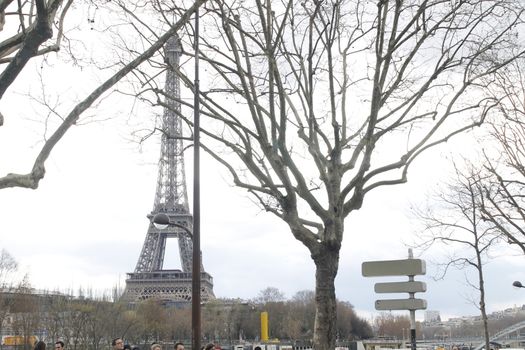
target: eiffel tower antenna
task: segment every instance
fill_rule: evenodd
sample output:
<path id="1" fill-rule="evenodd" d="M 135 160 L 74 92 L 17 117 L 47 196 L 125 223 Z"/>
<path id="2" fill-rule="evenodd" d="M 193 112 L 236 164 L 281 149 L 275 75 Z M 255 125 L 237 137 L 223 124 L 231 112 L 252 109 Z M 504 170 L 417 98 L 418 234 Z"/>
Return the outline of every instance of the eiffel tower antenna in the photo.
<path id="1" fill-rule="evenodd" d="M 194 255 L 192 237 L 186 232 L 193 232 L 193 217 L 189 210 L 184 162 L 182 136 L 182 122 L 178 115 L 181 113 L 180 96 L 180 81 L 175 72 L 179 65 L 182 48 L 179 37 L 175 35 L 167 41 L 165 48 L 165 60 L 167 64 L 165 90 L 166 98 L 162 124 L 161 151 L 156 193 L 152 212 L 148 215 L 150 221 L 145 240 L 134 272 L 128 274 L 124 296 L 126 300 L 133 302 L 153 298 L 175 303 L 182 302 L 188 302 L 192 300 L 192 284 L 193 256 L 201 257 L 196 268 L 200 267 L 200 299 L 204 301 L 214 298 L 212 277 L 203 270 L 201 253 Z M 178 238 L 181 270 L 164 270 L 163 265 L 167 238 Z M 152 217 L 160 213 L 166 214 L 177 226 L 170 226 L 165 229 L 157 229 L 151 221 Z M 201 244 L 196 244 L 199 250 Z"/>

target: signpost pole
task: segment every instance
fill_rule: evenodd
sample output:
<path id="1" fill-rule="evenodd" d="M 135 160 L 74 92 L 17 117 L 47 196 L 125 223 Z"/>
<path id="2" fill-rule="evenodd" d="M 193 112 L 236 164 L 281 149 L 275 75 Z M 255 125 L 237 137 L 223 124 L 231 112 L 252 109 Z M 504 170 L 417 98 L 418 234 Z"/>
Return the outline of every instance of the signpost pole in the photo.
<path id="1" fill-rule="evenodd" d="M 416 327 L 415 314 L 415 310 L 411 309 L 413 310 L 409 310 L 410 312 L 410 325 L 411 329 L 410 332 L 411 346 L 411 350 L 416 350 Z M 409 254 L 408 258 L 413 260 L 413 252 L 411 248 L 410 247 L 408 252 Z M 414 299 L 415 297 L 415 293 L 411 292 L 409 292 L 409 299 Z M 413 282 L 414 280 L 414 275 L 409 275 L 409 282 Z"/>
<path id="2" fill-rule="evenodd" d="M 413 276 L 426 274 L 426 266 L 424 261 L 420 259 L 414 259 L 412 249 L 409 249 L 408 255 L 408 259 L 398 260 L 362 262 L 362 276 L 367 277 L 398 276 L 408 276 L 408 282 L 397 282 L 377 283 L 374 287 L 375 292 L 380 293 L 409 293 L 409 299 L 391 299 L 375 300 L 375 306 L 376 310 L 409 310 L 410 314 L 410 338 L 411 350 L 416 350 L 416 330 L 415 311 L 418 309 L 426 309 L 426 299 L 415 299 L 415 292 L 426 292 L 426 283 L 415 281 Z"/>

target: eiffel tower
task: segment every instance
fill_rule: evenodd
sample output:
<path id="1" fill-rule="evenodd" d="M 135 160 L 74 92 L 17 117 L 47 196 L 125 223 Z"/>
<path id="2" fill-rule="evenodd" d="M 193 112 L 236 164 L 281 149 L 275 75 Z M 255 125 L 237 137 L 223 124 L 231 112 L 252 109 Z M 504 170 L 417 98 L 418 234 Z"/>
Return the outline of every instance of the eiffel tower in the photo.
<path id="1" fill-rule="evenodd" d="M 181 111 L 180 101 L 180 81 L 173 68 L 178 67 L 182 48 L 179 38 L 175 35 L 167 41 L 165 48 L 165 60 L 168 65 L 165 87 L 166 99 L 166 106 L 163 113 L 163 129 L 157 186 L 153 210 L 148 216 L 150 222 L 142 249 L 134 273 L 127 273 L 126 286 L 123 298 L 131 303 L 152 298 L 171 303 L 190 302 L 192 293 L 192 254 L 193 246 L 191 237 L 187 232 L 192 232 L 193 222 L 193 217 L 189 210 L 184 163 L 182 137 L 182 126 L 181 119 L 176 115 Z M 182 270 L 164 270 L 163 265 L 167 238 L 178 238 L 181 266 Z M 201 300 L 205 301 L 214 298 L 212 277 L 203 270 L 201 255 Z M 150 220 L 158 213 L 165 213 L 169 217 L 170 221 L 186 228 L 171 226 L 165 229 L 157 229 Z M 168 98 L 174 95 L 176 99 Z"/>

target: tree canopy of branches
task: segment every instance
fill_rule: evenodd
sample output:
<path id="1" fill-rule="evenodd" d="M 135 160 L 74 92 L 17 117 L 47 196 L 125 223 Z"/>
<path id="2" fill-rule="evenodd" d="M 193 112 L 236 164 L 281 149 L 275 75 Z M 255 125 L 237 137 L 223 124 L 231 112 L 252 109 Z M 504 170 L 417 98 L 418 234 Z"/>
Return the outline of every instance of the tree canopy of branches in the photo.
<path id="1" fill-rule="evenodd" d="M 24 67 L 31 58 L 59 50 L 63 35 L 65 17 L 73 1 L 69 0 L 63 5 L 63 0 L 51 0 L 46 3 L 44 0 L 35 0 L 15 3 L 11 0 L 0 0 L 0 30 L 4 29 L 5 15 L 16 15 L 19 19 L 18 27 L 19 31 L 4 41 L 0 43 L 0 66 L 3 65 L 0 75 L 0 101 L 11 84 L 15 81 Z M 183 24 L 189 20 L 193 13 L 207 0 L 197 0 L 186 8 L 178 6 L 172 9 L 172 13 L 177 14 L 177 20 L 162 28 L 161 35 L 155 35 L 140 52 L 134 51 L 130 58 L 128 47 L 123 48 L 117 60 L 118 64 L 114 62 L 105 62 L 111 66 L 120 66 L 119 70 L 115 71 L 81 101 L 71 107 L 70 111 L 65 115 L 60 117 L 60 122 L 45 140 L 38 154 L 35 158 L 31 171 L 25 174 L 9 173 L 0 177 L 0 189 L 15 187 L 36 189 L 40 181 L 45 175 L 45 164 L 54 148 L 72 126 L 76 124 L 83 113 L 127 75 L 158 52 L 170 37 L 180 30 Z M 53 25 L 59 26 L 55 44 L 48 44 L 48 40 L 53 38 Z M 10 116 L 0 115 L 0 126 Z M 126 12 L 115 0 L 116 11 Z M 18 6 L 13 13 L 7 10 L 10 4 L 14 7 Z M 112 3 L 107 1 L 104 5 L 109 7 Z M 55 20 L 55 16 L 59 16 L 59 20 Z M 94 7 L 99 6 L 95 1 Z M 56 110 L 51 112 L 57 114 Z"/>
<path id="2" fill-rule="evenodd" d="M 18 263 L 8 251 L 3 248 L 0 252 L 0 288 L 3 288 L 10 284 L 10 275 L 18 269 Z"/>
<path id="3" fill-rule="evenodd" d="M 203 147 L 230 172 L 235 185 L 248 191 L 264 209 L 285 221 L 294 237 L 308 248 L 316 268 L 316 315 L 313 346 L 318 350 L 333 349 L 336 333 L 336 300 L 334 282 L 338 269 L 339 253 L 344 234 L 353 228 L 345 220 L 350 213 L 361 208 L 367 194 L 382 187 L 405 183 L 414 160 L 425 151 L 446 141 L 450 138 L 481 124 L 499 103 L 501 97 L 486 93 L 498 72 L 523 55 L 523 50 L 515 40 L 523 25 L 523 8 L 508 0 L 444 1 L 437 0 L 411 1 L 371 1 L 353 0 L 310 1 L 251 1 L 208 1 L 202 20 L 205 29 L 200 38 L 199 62 L 207 74 L 207 84 L 200 85 L 201 133 Z M 187 87 L 194 89 L 193 71 L 183 66 L 177 72 Z M 146 88 L 142 91 L 163 93 L 145 70 L 142 83 Z M 182 39 L 191 41 L 196 30 L 189 24 Z M 191 126 L 191 114 L 175 111 Z M 180 99 L 183 109 L 192 107 L 192 101 Z M 167 99 L 161 96 L 154 103 Z"/>
<path id="4" fill-rule="evenodd" d="M 17 271 L 18 267 L 18 263 L 8 251 L 4 249 L 0 249 L 0 291 L 3 291 L 0 294 L 0 335 L 4 329 L 7 317 L 9 313 L 9 309 L 13 303 L 13 299 L 5 296 L 5 292 L 9 292 L 15 289 L 15 284 L 12 278 L 13 273 Z M 1 343 L 0 346 L 1 349 Z"/>
<path id="5" fill-rule="evenodd" d="M 45 292 L 36 294 L 26 282 L 6 294 L 10 300 L 0 311 L 8 314 L 13 321 L 10 326 L 17 335 L 28 337 L 38 332 L 46 332 L 50 339 L 62 339 L 67 347 L 76 350 L 94 350 L 106 348 L 114 337 L 120 336 L 128 343 L 148 348 L 152 341 L 165 342 L 191 339 L 191 311 L 189 306 L 167 307 L 157 300 L 150 299 L 136 304 L 134 309 L 123 303 L 109 301 L 108 296 L 96 297 L 89 292 L 82 294 L 86 297 L 76 297 L 70 294 L 49 293 Z M 313 322 L 315 315 L 315 294 L 311 291 L 303 291 L 290 300 L 271 301 L 255 303 L 238 300 L 217 299 L 203 305 L 203 337 L 223 345 L 235 343 L 241 339 L 253 341 L 260 338 L 260 312 L 264 310 L 269 313 L 271 337 L 286 340 L 310 340 L 313 330 Z M 340 302 L 339 311 L 342 315 L 338 328 L 341 340 L 349 340 L 369 337 L 373 334 L 370 325 L 356 315 L 352 305 L 347 302 Z"/>
<path id="6" fill-rule="evenodd" d="M 484 168 L 487 175 L 483 183 L 482 204 L 482 210 L 483 218 L 494 225 L 510 244 L 516 244 L 525 255 L 525 124 L 523 120 L 525 108 L 521 105 L 521 115 L 516 118 L 507 118 L 491 124 L 492 128 L 491 134 L 497 142 L 499 155 L 493 158 L 485 152 Z"/>
<path id="7" fill-rule="evenodd" d="M 0 32 L 6 35 L 0 43 L 0 65 L 5 65 L 0 74 L 0 101 L 6 91 L 19 75 L 31 58 L 53 52 L 57 52 L 60 48 L 64 33 L 64 21 L 73 0 L 36 0 L 26 1 L 0 0 Z M 54 28 L 57 32 L 52 44 Z M 0 118 L 0 127 L 4 120 Z M 11 22 L 6 26 L 6 22 Z"/>
<path id="8" fill-rule="evenodd" d="M 374 318 L 374 327 L 378 336 L 406 338 L 409 339 L 410 319 L 407 315 L 396 315 L 389 313 L 381 313 L 380 315 Z M 415 328 L 420 328 L 420 324 L 418 322 Z"/>
<path id="9" fill-rule="evenodd" d="M 445 275 L 450 265 L 459 269 L 468 268 L 474 268 L 476 273 L 476 281 L 466 280 L 469 286 L 475 289 L 479 294 L 477 302 L 483 324 L 484 336 L 486 348 L 489 344 L 488 318 L 486 308 L 485 280 L 483 267 L 489 258 L 489 249 L 494 249 L 500 239 L 497 229 L 489 222 L 483 219 L 483 195 L 484 189 L 483 184 L 485 180 L 481 174 L 483 170 L 475 170 L 471 167 L 462 171 L 457 170 L 455 179 L 444 191 L 439 190 L 426 211 L 419 211 L 418 215 L 424 224 L 425 230 L 419 237 L 422 241 L 421 245 L 427 248 L 436 244 L 447 245 L 448 260 L 437 262 L 444 267 L 441 278 Z"/>

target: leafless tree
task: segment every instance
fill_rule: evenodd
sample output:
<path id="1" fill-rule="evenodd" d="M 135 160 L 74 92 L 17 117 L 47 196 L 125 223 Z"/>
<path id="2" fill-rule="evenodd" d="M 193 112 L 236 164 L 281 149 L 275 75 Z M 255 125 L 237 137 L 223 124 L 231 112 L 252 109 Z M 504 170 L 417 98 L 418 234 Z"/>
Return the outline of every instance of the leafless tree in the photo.
<path id="1" fill-rule="evenodd" d="M 283 292 L 277 288 L 275 287 L 267 287 L 259 292 L 256 298 L 254 298 L 253 302 L 258 304 L 265 303 L 273 302 L 277 303 L 278 302 L 282 302 L 285 300 L 285 296 Z"/>
<path id="2" fill-rule="evenodd" d="M 141 323 L 142 337 L 142 341 L 146 343 L 151 340 L 157 340 L 166 339 L 167 327 L 168 327 L 167 320 L 167 311 L 157 300 L 151 299 L 140 304 L 137 311 Z"/>
<path id="3" fill-rule="evenodd" d="M 13 302 L 10 306 L 9 312 L 15 316 L 12 325 L 14 333 L 23 337 L 24 339 L 23 350 L 29 350 L 32 346 L 30 340 L 35 334 L 41 324 L 42 309 L 35 296 L 31 291 L 32 289 L 27 276 L 18 284 Z"/>
<path id="4" fill-rule="evenodd" d="M 168 324 L 170 328 L 169 332 L 169 340 L 176 340 L 191 339 L 191 309 L 178 309 L 172 308 L 168 310 L 169 317 L 168 320 Z"/>
<path id="5" fill-rule="evenodd" d="M 316 267 L 316 315 L 313 346 L 318 350 L 333 349 L 336 333 L 336 299 L 334 282 L 338 269 L 339 253 L 345 231 L 352 233 L 352 225 L 345 220 L 350 213 L 361 208 L 367 194 L 382 187 L 405 183 L 414 160 L 425 151 L 446 141 L 454 136 L 481 124 L 499 102 L 499 97 L 484 92 L 493 83 L 495 74 L 523 55 L 523 48 L 517 45 L 515 36 L 523 26 L 523 10 L 514 1 L 500 0 L 448 1 L 435 0 L 413 1 L 372 1 L 351 0 L 311 1 L 210 1 L 202 18 L 199 61 L 209 83 L 200 85 L 199 103 L 203 119 L 200 129 L 203 147 L 230 172 L 235 185 L 248 191 L 263 209 L 275 215 L 287 223 L 293 236 L 307 247 Z M 140 78 L 144 87 L 141 99 L 152 91 L 162 95 L 151 100 L 165 107 L 162 89 L 149 72 L 143 71 Z M 184 64 L 177 72 L 188 89 L 195 90 L 193 70 Z M 192 101 L 182 98 L 180 116 L 191 126 Z M 192 47 L 195 28 L 187 25 L 184 48 Z M 191 49 L 186 50 L 187 64 L 193 64 Z"/>
<path id="6" fill-rule="evenodd" d="M 13 302 L 13 298 L 11 298 L 9 294 L 15 290 L 15 285 L 14 280 L 11 279 L 13 273 L 17 271 L 18 267 L 18 263 L 10 253 L 7 250 L 3 249 L 0 252 L 0 323 L 0 335 L 4 329 L 5 322 L 9 313 L 9 310 Z M 0 349 L 2 348 L 2 344 L 0 344 Z"/>
<path id="7" fill-rule="evenodd" d="M 164 308 L 161 302 L 154 300 L 143 301 L 130 310 L 129 305 L 110 301 L 108 295 L 101 297 L 87 296 L 82 298 L 71 294 L 45 293 L 34 294 L 32 289 L 20 289 L 13 291 L 11 298 L 17 302 L 9 306 L 8 311 L 15 321 L 15 330 L 22 334 L 34 335 L 34 321 L 38 321 L 39 331 L 46 332 L 48 339 L 62 339 L 68 348 L 82 350 L 94 350 L 107 348 L 112 337 L 121 335 L 130 344 L 148 347 L 152 341 L 169 342 L 176 340 L 186 341 L 191 338 L 191 311 L 189 307 Z M 310 341 L 313 330 L 313 321 L 315 317 L 315 295 L 313 291 L 302 291 L 290 300 L 271 301 L 255 304 L 237 299 L 217 299 L 203 304 L 203 337 L 216 341 L 222 345 L 235 342 L 241 334 L 243 339 L 250 340 L 260 339 L 260 311 L 269 311 L 270 334 L 271 338 L 302 340 Z M 369 337 L 373 334 L 367 322 L 356 315 L 352 305 L 347 302 L 338 301 L 340 314 L 338 332 L 341 340 L 349 340 L 353 338 Z"/>
<path id="8" fill-rule="evenodd" d="M 68 11 L 74 0 L 36 0 L 24 1 L 0 0 L 0 32 L 6 35 L 0 43 L 0 66 L 4 66 L 0 74 L 0 101 L 8 88 L 17 78 L 29 60 L 36 56 L 45 55 L 51 52 L 59 52 L 64 35 L 64 24 Z M 0 127 L 4 121 L 0 116 Z M 57 30 L 54 37 L 53 30 Z"/>
<path id="9" fill-rule="evenodd" d="M 510 92 L 508 96 L 514 97 L 511 111 L 502 109 L 504 118 L 491 122 L 491 138 L 496 141 L 495 152 L 484 152 L 485 161 L 484 168 L 488 175 L 484 182 L 482 210 L 483 218 L 493 224 L 506 239 L 509 243 L 518 246 L 525 255 L 525 125 L 525 103 L 523 89 L 520 97 Z"/>
<path id="10" fill-rule="evenodd" d="M 64 116 L 60 116 L 60 122 L 46 139 L 34 161 L 31 171 L 25 174 L 11 173 L 0 175 L 0 189 L 15 187 L 34 189 L 38 187 L 39 182 L 45 175 L 45 163 L 54 148 L 72 126 L 78 122 L 80 116 L 117 83 L 140 65 L 153 56 L 161 49 L 167 40 L 180 30 L 183 25 L 190 19 L 192 15 L 206 0 L 197 0 L 185 9 L 177 5 L 177 20 L 168 23 L 157 31 L 153 37 L 148 40 L 141 51 L 122 50 L 117 65 L 121 67 L 76 105 Z M 28 27 L 20 23 L 21 32 L 15 36 L 20 43 L 14 46 L 10 45 L 17 50 L 17 54 L 11 59 L 7 59 L 8 63 L 0 75 L 0 99 L 8 87 L 16 78 L 29 59 L 39 53 L 38 49 L 43 42 L 50 38 L 52 33 L 51 28 L 55 15 L 63 0 L 54 0 L 47 3 L 43 0 L 33 0 L 35 1 L 22 2 L 31 9 L 28 21 L 31 20 L 33 24 Z M 5 8 L 13 1 L 9 0 L 0 0 L 0 12 L 4 12 Z M 69 0 L 62 8 L 61 16 L 65 16 L 69 6 L 73 0 Z M 37 9 L 36 22 L 32 7 L 26 4 L 34 4 Z M 49 51 L 56 45 L 52 45 L 41 50 L 42 54 Z M 23 17 L 25 14 L 20 7 L 16 13 Z M 63 24 L 64 18 L 60 18 L 59 29 Z M 5 117 L 0 116 L 0 127 Z M 60 36 L 57 40 L 58 50 Z M 0 49 L 0 60 L 3 57 Z M 117 6 L 118 9 L 125 10 Z"/>
<path id="11" fill-rule="evenodd" d="M 438 244 L 446 245 L 447 256 L 445 261 L 440 262 L 442 269 L 439 278 L 443 278 L 447 272 L 449 267 L 454 267 L 460 269 L 473 268 L 477 275 L 476 282 L 466 279 L 469 286 L 479 292 L 478 305 L 482 319 L 486 348 L 489 349 L 489 342 L 488 319 L 486 309 L 485 281 L 483 268 L 489 257 L 489 250 L 497 245 L 500 237 L 496 228 L 482 217 L 484 185 L 485 178 L 481 175 L 482 171 L 469 166 L 468 170 L 456 171 L 454 182 L 448 185 L 447 189 L 436 194 L 426 210 L 416 210 L 417 214 L 424 224 L 425 230 L 419 237 L 422 241 L 420 247 L 426 248 Z"/>
<path id="12" fill-rule="evenodd" d="M 0 288 L 6 287 L 10 284 L 12 284 L 11 277 L 14 272 L 18 270 L 18 263 L 10 253 L 7 250 L 3 249 L 0 252 Z"/>
<path id="13" fill-rule="evenodd" d="M 290 330 L 288 331 L 290 335 L 294 335 L 294 339 L 305 340 L 311 339 L 313 334 L 315 315 L 315 292 L 310 290 L 304 290 L 296 293 L 291 300 L 291 309 L 289 313 L 289 320 L 287 320 L 287 326 Z"/>
<path id="14" fill-rule="evenodd" d="M 395 337 L 401 339 L 409 339 L 410 319 L 407 315 L 395 315 L 391 313 L 381 313 L 380 315 L 374 318 L 374 327 L 378 336 Z"/>

